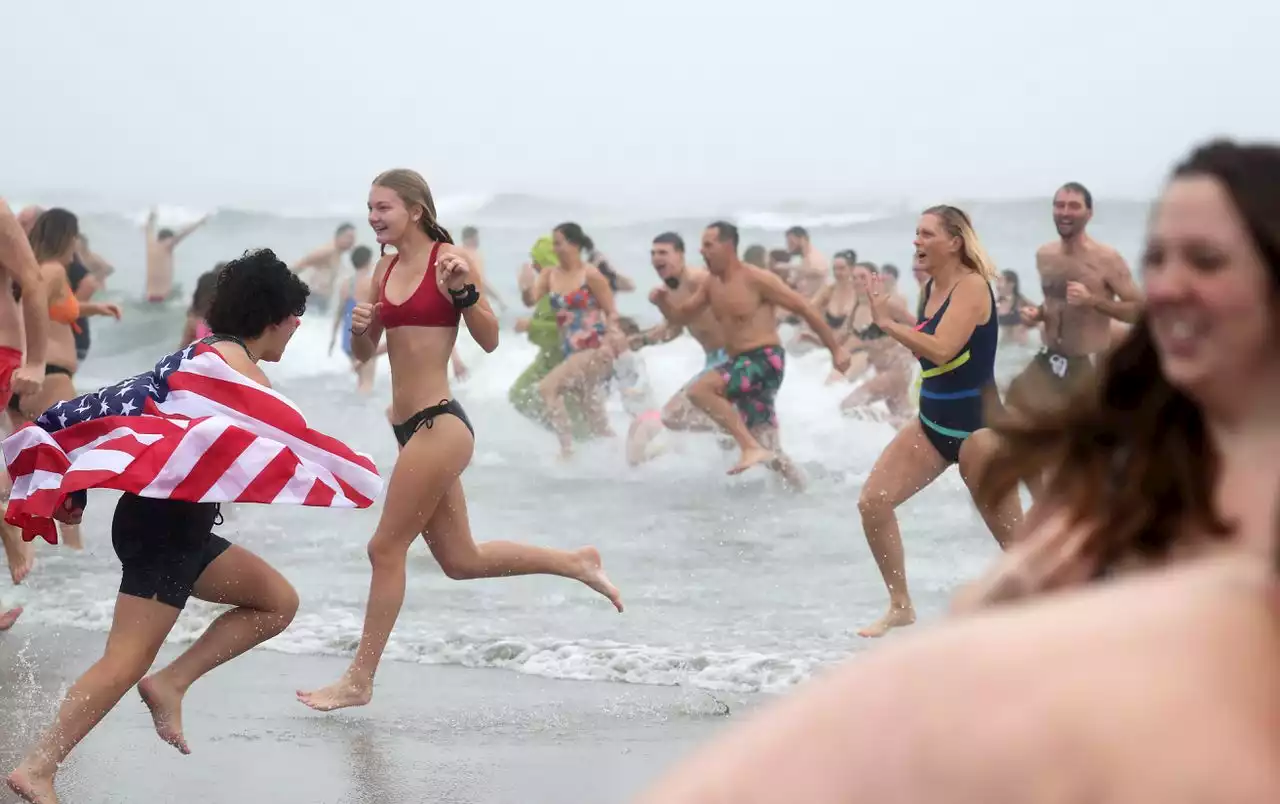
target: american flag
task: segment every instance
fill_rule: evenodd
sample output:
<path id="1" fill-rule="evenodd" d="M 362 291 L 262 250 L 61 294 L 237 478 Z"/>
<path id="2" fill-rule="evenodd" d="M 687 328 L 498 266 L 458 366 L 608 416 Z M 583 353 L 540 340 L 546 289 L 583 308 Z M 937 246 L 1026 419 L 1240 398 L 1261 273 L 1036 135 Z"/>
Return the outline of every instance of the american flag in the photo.
<path id="1" fill-rule="evenodd" d="M 53 544 L 58 540 L 52 516 L 70 493 L 90 488 L 110 488 L 145 497 L 203 502 L 283 503 L 325 507 L 367 508 L 381 491 L 382 481 L 372 460 L 331 437 L 308 428 L 302 413 L 287 398 L 235 371 L 212 346 L 199 342 L 163 358 L 153 370 L 49 408 L 34 422 L 11 434 L 1 445 L 13 486 L 4 521 L 21 528 L 28 542 L 38 536 Z"/>

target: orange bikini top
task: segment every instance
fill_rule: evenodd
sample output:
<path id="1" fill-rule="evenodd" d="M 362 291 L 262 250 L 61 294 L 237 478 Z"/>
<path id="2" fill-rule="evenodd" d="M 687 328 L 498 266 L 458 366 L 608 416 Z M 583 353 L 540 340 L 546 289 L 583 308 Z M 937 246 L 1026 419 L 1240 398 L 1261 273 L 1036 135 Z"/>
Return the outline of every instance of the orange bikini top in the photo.
<path id="1" fill-rule="evenodd" d="M 79 301 L 72 292 L 68 291 L 62 300 L 49 303 L 48 310 L 50 320 L 60 323 L 70 325 L 74 331 L 79 332 L 80 328 L 76 322 L 81 317 Z"/>

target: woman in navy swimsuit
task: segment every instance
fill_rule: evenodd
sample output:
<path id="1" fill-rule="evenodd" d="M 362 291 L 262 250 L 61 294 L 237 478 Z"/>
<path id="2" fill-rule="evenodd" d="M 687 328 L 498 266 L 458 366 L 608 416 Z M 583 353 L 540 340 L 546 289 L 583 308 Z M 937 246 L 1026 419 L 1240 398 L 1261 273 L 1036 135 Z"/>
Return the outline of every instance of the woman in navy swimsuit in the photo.
<path id="1" fill-rule="evenodd" d="M 916 267 L 928 272 L 929 279 L 922 290 L 921 321 L 914 327 L 895 321 L 878 277 L 873 279 L 870 297 L 874 321 L 882 331 L 916 353 L 922 369 L 919 416 L 904 426 L 878 459 L 858 501 L 865 533 L 891 597 L 889 611 L 881 620 L 859 632 L 862 636 L 879 637 L 892 628 L 911 624 L 916 618 L 906 582 L 903 547 L 894 509 L 941 475 L 951 464 L 958 464 L 965 484 L 973 484 L 996 447 L 995 435 L 984 427 L 986 404 L 999 402 L 994 382 L 994 365 L 999 323 L 991 283 L 996 274 L 965 213 L 948 205 L 925 210 L 915 231 Z M 997 506 L 979 509 L 988 527 L 1001 546 L 1007 546 L 1023 515 L 1016 493 Z"/>

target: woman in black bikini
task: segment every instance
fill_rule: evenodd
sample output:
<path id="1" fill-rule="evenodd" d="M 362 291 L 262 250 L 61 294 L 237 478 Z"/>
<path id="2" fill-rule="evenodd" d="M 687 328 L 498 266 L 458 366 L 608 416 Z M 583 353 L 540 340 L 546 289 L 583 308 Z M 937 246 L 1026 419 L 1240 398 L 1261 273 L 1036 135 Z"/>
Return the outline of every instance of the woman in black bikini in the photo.
<path id="1" fill-rule="evenodd" d="M 895 426 L 905 421 L 913 412 L 910 396 L 912 358 L 910 352 L 892 339 L 885 337 L 885 333 L 874 321 L 869 296 L 871 278 L 879 275 L 876 266 L 870 263 L 860 263 L 853 269 L 853 280 L 858 292 L 858 302 L 850 316 L 849 339 L 845 345 L 851 352 L 864 355 L 864 365 L 875 370 L 875 375 L 864 382 L 841 403 L 841 411 L 846 415 L 855 415 L 877 402 L 884 401 Z M 914 326 L 915 320 L 902 300 L 895 296 L 888 306 L 895 321 Z"/>
<path id="2" fill-rule="evenodd" d="M 369 222 L 384 250 L 389 245 L 397 252 L 378 261 L 373 278 L 374 288 L 381 288 L 378 302 L 358 304 L 352 314 L 352 353 L 357 360 L 371 359 L 385 330 L 392 377 L 394 428 L 401 450 L 389 482 L 380 521 L 367 549 L 373 574 L 363 632 L 353 663 L 336 683 L 314 692 L 298 692 L 299 701 L 321 712 L 366 704 L 372 699 L 374 676 L 405 597 L 407 551 L 420 534 L 448 578 L 472 579 L 548 573 L 580 581 L 606 597 L 621 611 L 621 597 L 603 572 L 599 553 L 592 547 L 563 551 L 504 541 L 473 542 L 461 479 L 474 451 L 473 427 L 449 389 L 447 367 L 461 321 L 486 353 L 498 346 L 499 324 L 482 292 L 483 278 L 436 220 L 434 200 L 425 180 L 415 171 L 396 169 L 375 178 L 368 198 Z"/>
<path id="3" fill-rule="evenodd" d="M 813 305 L 822 313 L 828 325 L 843 342 L 848 332 L 848 320 L 857 305 L 858 291 L 853 282 L 853 269 L 856 258 L 852 251 L 840 251 L 833 256 L 832 263 L 833 283 L 825 285 L 812 300 Z M 806 327 L 796 337 L 791 347 L 794 352 L 799 346 L 801 351 L 808 351 L 816 345 L 821 346 L 820 339 Z"/>
<path id="4" fill-rule="evenodd" d="M 1023 321 L 1020 312 L 1022 308 L 1031 305 L 1020 292 L 1019 276 L 1013 270 L 1003 270 L 997 282 L 997 310 L 1002 342 L 1023 345 L 1027 344 L 1030 328 Z"/>

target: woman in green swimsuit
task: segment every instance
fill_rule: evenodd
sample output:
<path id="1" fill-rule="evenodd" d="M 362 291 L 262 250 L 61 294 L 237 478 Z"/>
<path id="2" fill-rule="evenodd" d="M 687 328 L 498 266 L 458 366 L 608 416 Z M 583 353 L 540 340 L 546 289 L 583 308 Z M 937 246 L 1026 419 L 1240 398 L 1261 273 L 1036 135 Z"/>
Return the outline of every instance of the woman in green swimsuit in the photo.
<path id="1" fill-rule="evenodd" d="M 526 332 L 529 339 L 540 350 L 533 362 L 517 379 L 509 391 L 509 401 L 523 416 L 549 429 L 550 425 L 544 403 L 538 389 L 538 384 L 564 357 L 554 310 L 551 306 L 550 295 L 545 295 L 534 305 L 532 317 L 517 322 L 517 330 Z M 520 274 L 521 296 L 530 296 L 538 272 L 545 268 L 558 266 L 551 236 L 543 236 L 536 241 L 530 252 L 531 264 Z M 592 433 L 586 425 L 576 400 L 568 399 L 566 403 L 575 439 L 582 440 L 590 438 Z"/>

